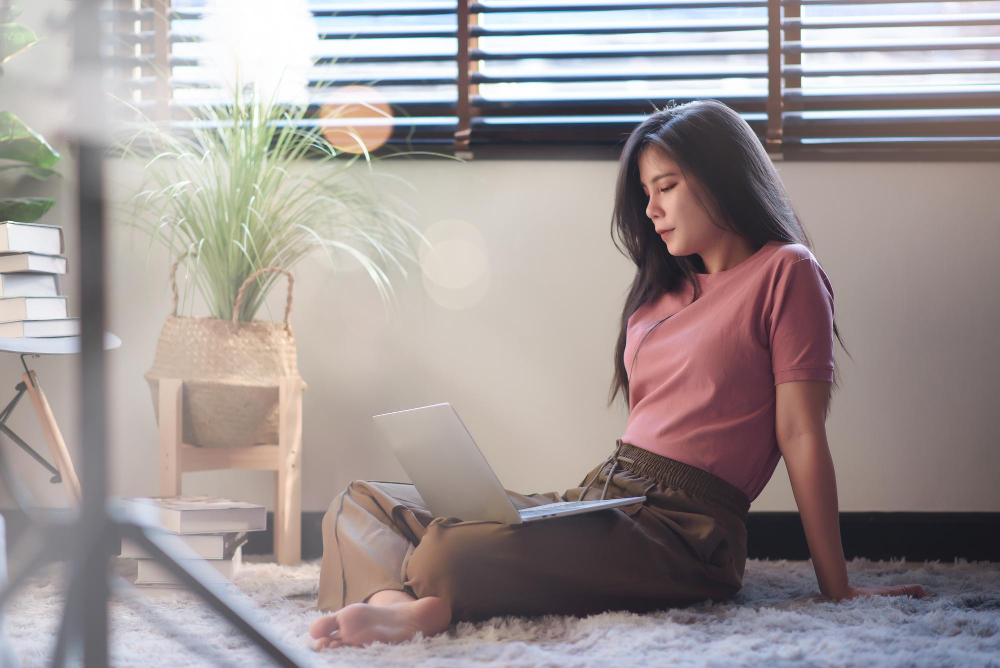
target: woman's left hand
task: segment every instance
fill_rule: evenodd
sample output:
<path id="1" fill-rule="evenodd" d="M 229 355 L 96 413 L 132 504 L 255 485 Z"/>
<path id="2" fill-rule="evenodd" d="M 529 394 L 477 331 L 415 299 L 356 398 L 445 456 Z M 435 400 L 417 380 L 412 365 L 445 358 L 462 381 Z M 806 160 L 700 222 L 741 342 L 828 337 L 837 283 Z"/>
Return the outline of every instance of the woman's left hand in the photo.
<path id="1" fill-rule="evenodd" d="M 846 592 L 840 596 L 831 597 L 832 600 L 836 601 L 852 599 L 864 596 L 866 597 L 875 595 L 890 596 L 900 596 L 907 595 L 916 598 L 923 598 L 927 596 L 921 585 L 916 584 L 900 585 L 860 587 L 849 586 Z"/>

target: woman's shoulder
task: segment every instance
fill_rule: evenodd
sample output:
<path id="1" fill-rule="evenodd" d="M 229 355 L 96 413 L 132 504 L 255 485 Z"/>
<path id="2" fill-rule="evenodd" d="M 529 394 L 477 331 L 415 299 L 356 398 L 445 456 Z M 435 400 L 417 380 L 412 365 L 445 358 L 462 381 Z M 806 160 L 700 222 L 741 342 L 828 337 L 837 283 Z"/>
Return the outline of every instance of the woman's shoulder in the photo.
<path id="1" fill-rule="evenodd" d="M 814 253 L 805 245 L 797 242 L 792 242 L 774 241 L 773 244 L 777 247 L 772 254 L 770 259 L 772 264 L 783 268 L 791 265 L 800 260 L 809 259 L 816 261 Z"/>
<path id="2" fill-rule="evenodd" d="M 832 294 L 832 285 L 826 272 L 815 256 L 811 249 L 802 244 L 793 242 L 773 242 L 780 246 L 772 255 L 769 262 L 770 266 L 766 272 L 761 290 L 781 290 L 791 281 L 793 276 L 797 276 L 796 281 L 812 278 L 815 284 L 823 283 Z"/>

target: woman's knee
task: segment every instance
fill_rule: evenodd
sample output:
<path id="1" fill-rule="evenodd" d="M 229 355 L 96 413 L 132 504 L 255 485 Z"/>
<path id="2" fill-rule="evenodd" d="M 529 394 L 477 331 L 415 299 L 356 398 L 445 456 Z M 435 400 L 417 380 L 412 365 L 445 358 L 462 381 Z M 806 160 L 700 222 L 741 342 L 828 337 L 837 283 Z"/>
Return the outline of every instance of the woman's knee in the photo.
<path id="1" fill-rule="evenodd" d="M 324 530 L 332 528 L 338 514 L 342 512 L 344 502 L 348 496 L 356 492 L 355 486 L 359 483 L 364 482 L 363 480 L 354 480 L 346 486 L 346 488 L 335 496 L 332 500 L 322 520 L 322 526 Z"/>
<path id="2" fill-rule="evenodd" d="M 496 531 L 503 531 L 503 525 L 489 523 L 455 526 L 456 518 L 446 518 L 431 522 L 407 561 L 405 577 L 407 586 L 411 586 L 418 596 L 437 596 L 448 600 L 454 607 L 460 603 L 460 597 L 468 596 L 476 587 L 482 585 L 494 567 L 495 543 Z"/>

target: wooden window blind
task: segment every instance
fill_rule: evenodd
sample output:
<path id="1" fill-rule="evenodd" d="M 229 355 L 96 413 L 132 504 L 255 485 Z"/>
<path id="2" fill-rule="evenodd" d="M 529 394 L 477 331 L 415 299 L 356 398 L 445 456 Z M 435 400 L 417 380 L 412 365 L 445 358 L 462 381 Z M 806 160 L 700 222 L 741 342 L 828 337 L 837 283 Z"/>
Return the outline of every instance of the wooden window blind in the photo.
<path id="1" fill-rule="evenodd" d="M 631 129 L 655 108 L 705 97 L 720 100 L 742 115 L 776 160 L 1000 159 L 1000 1 L 935 0 L 693 0 L 641 1 L 503 0 L 472 2 L 464 0 L 360 0 L 336 2 L 310 1 L 321 46 L 309 79 L 332 87 L 365 85 L 392 107 L 392 134 L 382 150 L 424 149 L 470 157 L 564 156 L 579 148 L 614 160 Z M 212 100 L 199 55 L 203 0 L 111 0 L 103 15 L 110 27 L 108 58 L 116 83 L 146 112 L 161 120 L 188 118 L 191 105 Z M 318 118 L 319 101 L 310 112 Z"/>

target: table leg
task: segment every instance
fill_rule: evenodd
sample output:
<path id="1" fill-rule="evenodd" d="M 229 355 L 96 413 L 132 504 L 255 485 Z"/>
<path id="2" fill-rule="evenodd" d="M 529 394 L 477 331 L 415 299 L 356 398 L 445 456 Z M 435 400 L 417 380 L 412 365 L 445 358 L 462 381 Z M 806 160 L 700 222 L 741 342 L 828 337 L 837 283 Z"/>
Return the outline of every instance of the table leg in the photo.
<path id="1" fill-rule="evenodd" d="M 81 491 L 80 484 L 65 443 L 45 395 L 37 381 L 35 370 L 22 374 L 26 387 L 56 466 L 59 472 L 67 494 L 74 505 L 79 508 L 81 498 Z"/>

